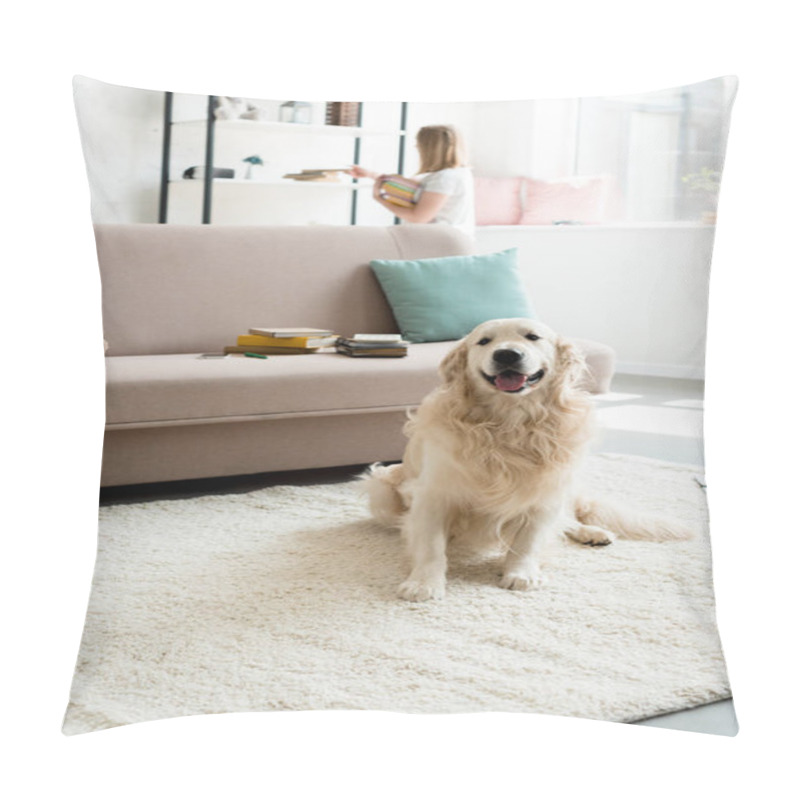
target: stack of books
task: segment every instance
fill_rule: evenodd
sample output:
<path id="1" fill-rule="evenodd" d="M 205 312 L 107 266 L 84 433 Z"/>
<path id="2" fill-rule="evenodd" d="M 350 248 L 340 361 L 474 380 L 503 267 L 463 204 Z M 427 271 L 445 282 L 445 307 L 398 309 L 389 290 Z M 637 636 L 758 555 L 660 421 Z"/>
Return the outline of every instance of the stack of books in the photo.
<path id="1" fill-rule="evenodd" d="M 352 357 L 403 357 L 407 355 L 409 342 L 403 340 L 401 334 L 356 334 L 351 338 L 340 337 L 336 344 L 337 352 Z"/>
<path id="2" fill-rule="evenodd" d="M 412 207 L 418 202 L 421 192 L 422 184 L 416 181 L 399 175 L 383 175 L 378 178 L 378 193 L 381 198 L 395 205 L 408 208 Z"/>
<path id="3" fill-rule="evenodd" d="M 283 179 L 289 179 L 297 181 L 312 182 L 340 182 L 340 174 L 347 172 L 347 170 L 342 168 L 334 168 L 332 169 L 311 169 L 303 170 L 299 173 L 290 173 L 283 175 Z"/>
<path id="4" fill-rule="evenodd" d="M 280 328 L 254 327 L 246 334 L 238 336 L 236 345 L 223 348 L 226 354 L 237 353 L 252 353 L 264 355 L 288 355 L 312 353 L 324 347 L 331 347 L 337 344 L 338 337 L 334 332 L 326 329 L 308 328 Z"/>
<path id="5" fill-rule="evenodd" d="M 359 102 L 328 102 L 326 105 L 326 118 L 325 123 L 329 125 L 350 126 L 358 126 Z"/>

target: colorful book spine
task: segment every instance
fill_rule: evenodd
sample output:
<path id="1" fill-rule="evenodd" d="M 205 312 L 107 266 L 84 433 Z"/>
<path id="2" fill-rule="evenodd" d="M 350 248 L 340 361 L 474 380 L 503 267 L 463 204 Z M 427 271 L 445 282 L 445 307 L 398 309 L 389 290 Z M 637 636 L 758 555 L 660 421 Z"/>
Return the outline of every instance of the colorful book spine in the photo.
<path id="1" fill-rule="evenodd" d="M 381 176 L 379 186 L 379 196 L 393 204 L 404 207 L 412 207 L 418 202 L 421 191 L 421 185 L 419 182 L 399 176 L 393 175 L 389 176 Z"/>

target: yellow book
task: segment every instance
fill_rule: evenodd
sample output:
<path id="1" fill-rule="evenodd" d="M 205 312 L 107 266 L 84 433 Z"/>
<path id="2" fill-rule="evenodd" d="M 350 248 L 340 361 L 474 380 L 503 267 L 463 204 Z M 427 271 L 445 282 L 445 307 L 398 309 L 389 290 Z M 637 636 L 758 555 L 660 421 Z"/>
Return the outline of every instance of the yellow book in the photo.
<path id="1" fill-rule="evenodd" d="M 382 195 L 383 199 L 390 203 L 401 207 L 410 208 L 414 207 L 415 203 L 400 198 L 395 196 Z"/>
<path id="2" fill-rule="evenodd" d="M 337 336 L 325 337 L 273 337 L 261 335 L 249 334 L 237 336 L 237 344 L 240 346 L 262 346 L 277 347 L 300 348 L 317 348 L 335 345 Z"/>

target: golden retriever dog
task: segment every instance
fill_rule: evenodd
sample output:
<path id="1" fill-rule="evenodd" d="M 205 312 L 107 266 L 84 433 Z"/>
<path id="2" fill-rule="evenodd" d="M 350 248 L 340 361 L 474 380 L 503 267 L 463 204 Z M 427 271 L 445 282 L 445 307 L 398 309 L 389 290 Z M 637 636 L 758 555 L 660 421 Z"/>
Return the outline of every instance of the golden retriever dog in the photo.
<path id="1" fill-rule="evenodd" d="M 399 587 L 400 597 L 414 602 L 444 597 L 446 579 L 448 542 L 457 539 L 484 548 L 501 546 L 506 553 L 499 586 L 513 590 L 528 590 L 541 585 L 541 562 L 550 545 L 565 535 L 579 543 L 598 546 L 611 544 L 616 536 L 661 541 L 687 538 L 688 533 L 664 519 L 638 514 L 579 496 L 575 484 L 576 471 L 592 434 L 592 402 L 588 393 L 578 387 L 586 365 L 576 348 L 542 323 L 526 319 L 501 319 L 483 323 L 457 344 L 439 365 L 443 384 L 426 397 L 404 429 L 409 439 L 402 463 L 389 466 L 374 465 L 366 476 L 371 512 L 380 523 L 401 528 L 411 561 L 410 575 Z"/>

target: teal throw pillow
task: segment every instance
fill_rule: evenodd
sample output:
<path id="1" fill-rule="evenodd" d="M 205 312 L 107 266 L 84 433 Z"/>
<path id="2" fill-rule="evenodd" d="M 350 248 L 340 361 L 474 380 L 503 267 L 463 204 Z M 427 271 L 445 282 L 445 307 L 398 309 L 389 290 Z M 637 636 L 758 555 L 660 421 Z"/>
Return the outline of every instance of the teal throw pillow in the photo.
<path id="1" fill-rule="evenodd" d="M 517 272 L 517 249 L 513 248 L 492 254 L 409 260 L 372 260 L 371 266 L 379 281 L 404 338 L 413 343 L 455 340 L 467 335 L 475 326 L 490 319 L 535 316 Z"/>

